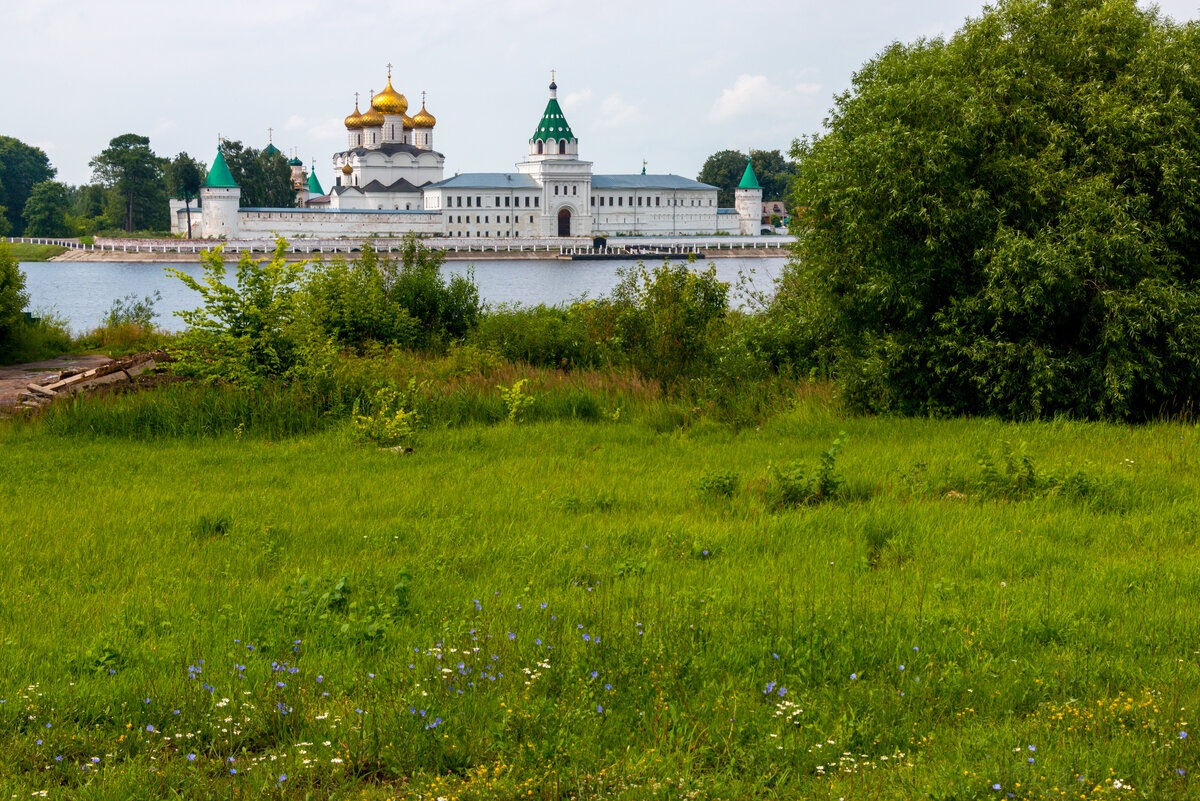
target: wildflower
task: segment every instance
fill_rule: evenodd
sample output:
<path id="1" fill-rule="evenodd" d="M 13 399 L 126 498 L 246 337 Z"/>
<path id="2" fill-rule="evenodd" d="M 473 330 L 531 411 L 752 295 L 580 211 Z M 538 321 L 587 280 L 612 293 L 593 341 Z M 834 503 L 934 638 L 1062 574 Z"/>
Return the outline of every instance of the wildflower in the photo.
<path id="1" fill-rule="evenodd" d="M 598 677 L 598 672 L 596 671 L 592 671 L 590 675 L 594 679 Z"/>
<path id="2" fill-rule="evenodd" d="M 1029 751 L 1034 752 L 1038 749 L 1033 745 L 1029 745 L 1028 748 Z"/>
<path id="3" fill-rule="evenodd" d="M 540 608 L 543 609 L 547 608 L 547 604 L 546 602 L 542 602 L 540 605 Z"/>
<path id="4" fill-rule="evenodd" d="M 278 781 L 281 784 L 286 781 L 288 777 L 287 776 L 286 774 L 280 774 Z"/>
<path id="5" fill-rule="evenodd" d="M 63 758 L 61 755 L 59 755 L 54 758 L 56 762 L 61 762 Z"/>
<path id="6" fill-rule="evenodd" d="M 282 688 L 280 689 L 286 688 L 286 684 L 282 682 L 277 682 L 276 685 L 277 688 Z"/>
<path id="7" fill-rule="evenodd" d="M 513 640 L 515 639 L 516 635 L 512 632 L 508 632 L 508 639 Z"/>
<path id="8" fill-rule="evenodd" d="M 156 732 L 155 731 L 155 727 L 151 724 L 150 724 L 146 726 L 146 731 L 152 733 Z"/>
<path id="9" fill-rule="evenodd" d="M 585 633 L 583 636 L 583 640 L 586 642 L 589 642 L 591 638 L 589 637 L 591 636 Z"/>
<path id="10" fill-rule="evenodd" d="M 601 705 L 597 705 L 597 706 L 596 710 L 598 714 L 602 714 L 604 711 L 603 707 Z"/>
<path id="11" fill-rule="evenodd" d="M 605 690 L 611 691 L 612 689 L 612 685 L 610 684 L 606 684 L 605 686 Z"/>
<path id="12" fill-rule="evenodd" d="M 1185 731 L 1180 731 L 1178 735 L 1179 739 L 1185 739 L 1188 737 L 1188 733 Z"/>
<path id="13" fill-rule="evenodd" d="M 36 741 L 36 745 L 40 745 L 39 746 L 43 744 L 43 740 L 39 739 L 37 740 Z"/>
<path id="14" fill-rule="evenodd" d="M 902 664 L 900 665 L 899 666 L 899 671 L 903 671 L 905 670 L 905 666 Z"/>
<path id="15" fill-rule="evenodd" d="M 992 785 L 992 789 L 996 791 L 998 791 L 1002 789 L 1000 784 L 997 783 Z"/>
<path id="16" fill-rule="evenodd" d="M 318 675 L 316 679 L 317 683 L 322 683 L 324 678 L 323 675 Z"/>
<path id="17" fill-rule="evenodd" d="M 194 762 L 196 758 L 196 754 L 192 753 L 191 753 L 187 755 L 187 760 L 190 762 Z"/>
<path id="18" fill-rule="evenodd" d="M 237 772 L 236 768 L 230 768 L 229 770 L 229 774 L 231 775 L 235 775 L 238 773 Z"/>
<path id="19" fill-rule="evenodd" d="M 1186 775 L 1186 770 L 1182 768 L 1178 768 L 1177 767 L 1176 772 L 1178 776 L 1182 777 Z"/>
<path id="20" fill-rule="evenodd" d="M 857 674 L 855 673 L 850 674 L 850 680 L 856 680 L 857 678 Z"/>
<path id="21" fill-rule="evenodd" d="M 373 673 L 369 673 L 368 675 L 371 679 L 375 678 L 375 674 Z"/>

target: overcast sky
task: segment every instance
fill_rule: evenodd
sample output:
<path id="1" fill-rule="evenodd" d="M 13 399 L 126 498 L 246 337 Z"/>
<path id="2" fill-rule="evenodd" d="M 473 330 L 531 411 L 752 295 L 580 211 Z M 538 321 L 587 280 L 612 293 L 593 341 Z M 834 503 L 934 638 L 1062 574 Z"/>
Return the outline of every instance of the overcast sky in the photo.
<path id="1" fill-rule="evenodd" d="M 433 147 L 446 155 L 446 172 L 509 171 L 521 157 L 544 108 L 551 69 L 556 69 L 560 101 L 585 158 L 601 173 L 634 173 L 648 160 L 648 171 L 695 177 L 707 155 L 722 149 L 787 149 L 798 135 L 817 132 L 835 94 L 845 90 L 855 69 L 890 43 L 951 34 L 983 8 L 979 0 L 924 0 L 913 4 L 878 0 L 690 1 L 440 0 L 420 3 L 389 0 L 213 0 L 209 2 L 38 0 L 0 0 L 5 46 L 0 49 L 0 132 L 45 149 L 64 183 L 88 182 L 88 161 L 114 137 L 129 132 L 150 136 L 154 152 L 169 157 L 183 150 L 209 164 L 219 135 L 263 148 L 273 127 L 276 147 L 312 162 L 324 187 L 332 183 L 331 155 L 346 146 L 344 119 L 354 108 L 354 93 L 383 89 L 388 62 L 393 64 L 393 86 L 408 98 L 410 115 L 420 109 L 422 89 L 428 92 L 428 110 L 437 117 Z M 1163 0 L 1161 12 L 1181 21 L 1197 17 L 1197 0 Z"/>

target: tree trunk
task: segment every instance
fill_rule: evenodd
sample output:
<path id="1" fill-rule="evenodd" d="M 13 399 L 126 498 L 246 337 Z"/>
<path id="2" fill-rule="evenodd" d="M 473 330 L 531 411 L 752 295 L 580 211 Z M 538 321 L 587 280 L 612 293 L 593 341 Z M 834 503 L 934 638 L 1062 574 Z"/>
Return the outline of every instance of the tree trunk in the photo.
<path id="1" fill-rule="evenodd" d="M 190 216 L 190 198 L 185 196 L 185 205 L 187 224 L 187 238 L 190 240 L 192 237 L 191 225 Z"/>

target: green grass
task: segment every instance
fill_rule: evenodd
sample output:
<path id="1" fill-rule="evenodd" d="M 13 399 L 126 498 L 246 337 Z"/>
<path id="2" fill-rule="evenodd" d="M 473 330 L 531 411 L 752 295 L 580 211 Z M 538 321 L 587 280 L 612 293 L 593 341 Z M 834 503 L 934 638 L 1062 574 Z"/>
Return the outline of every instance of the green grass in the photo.
<path id="1" fill-rule="evenodd" d="M 17 262 L 45 262 L 67 251 L 66 247 L 56 245 L 13 242 L 9 245 L 13 256 Z"/>
<path id="2" fill-rule="evenodd" d="M 845 418 L 817 391 L 758 427 L 734 431 L 703 417 L 677 429 L 664 401 L 643 397 L 619 415 L 532 414 L 530 423 L 508 424 L 497 392 L 492 412 L 434 410 L 408 456 L 357 445 L 344 418 L 284 436 L 259 423 L 228 431 L 241 406 L 200 436 L 173 436 L 171 427 L 139 437 L 123 422 L 66 431 L 63 418 L 0 428 L 6 475 L 0 487 L 0 790 L 20 798 L 45 789 L 52 797 L 683 798 L 1197 798 L 1195 710 L 1200 703 L 1200 542 L 1197 427 Z M 840 436 L 833 499 L 773 511 L 770 464 L 808 474 Z M 272 401 L 284 417 L 292 399 L 283 392 Z M 162 399 L 190 408 L 173 386 Z"/>

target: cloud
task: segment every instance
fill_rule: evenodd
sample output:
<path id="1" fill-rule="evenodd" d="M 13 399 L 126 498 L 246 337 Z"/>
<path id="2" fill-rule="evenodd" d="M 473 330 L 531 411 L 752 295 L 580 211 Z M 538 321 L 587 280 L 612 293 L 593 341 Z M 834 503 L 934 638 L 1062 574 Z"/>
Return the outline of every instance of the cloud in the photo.
<path id="1" fill-rule="evenodd" d="M 591 89 L 584 89 L 584 90 L 573 92 L 564 96 L 561 105 L 565 111 L 575 111 L 583 108 L 590 104 L 593 94 Z"/>
<path id="2" fill-rule="evenodd" d="M 282 129 L 286 132 L 300 132 L 312 139 L 319 141 L 332 141 L 345 136 L 345 129 L 341 119 L 320 119 L 312 120 L 302 116 L 293 114 L 287 118 Z"/>
<path id="3" fill-rule="evenodd" d="M 788 116 L 809 97 L 821 90 L 820 84 L 798 83 L 789 88 L 777 85 L 764 75 L 743 75 L 738 76 L 733 86 L 723 90 L 720 96 L 710 109 L 708 116 L 710 122 L 721 123 L 749 114 L 777 116 Z"/>
<path id="4" fill-rule="evenodd" d="M 600 111 L 600 118 L 597 123 L 598 128 L 620 128 L 630 126 L 640 121 L 643 116 L 638 107 L 626 101 L 619 92 L 608 96 L 602 101 Z"/>

